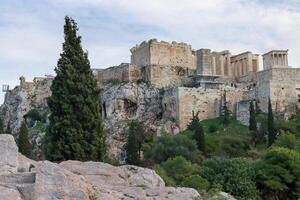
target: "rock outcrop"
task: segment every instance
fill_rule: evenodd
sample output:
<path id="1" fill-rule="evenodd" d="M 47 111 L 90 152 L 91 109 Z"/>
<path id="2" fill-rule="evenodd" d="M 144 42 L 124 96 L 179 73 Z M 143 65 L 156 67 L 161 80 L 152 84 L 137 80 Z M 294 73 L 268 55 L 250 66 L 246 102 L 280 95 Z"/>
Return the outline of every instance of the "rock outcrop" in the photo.
<path id="1" fill-rule="evenodd" d="M 108 140 L 109 150 L 108 154 L 112 157 L 118 158 L 120 161 L 125 156 L 121 155 L 124 151 L 124 147 L 127 137 L 128 122 L 131 120 L 137 120 L 142 121 L 147 133 L 158 134 L 163 130 L 169 131 L 171 126 L 173 127 L 177 126 L 176 123 L 171 121 L 167 118 L 163 118 L 163 112 L 162 101 L 164 89 L 152 86 L 145 83 L 122 83 L 116 85 L 110 84 L 106 85 L 102 90 L 100 99 L 101 101 L 105 127 L 108 133 Z"/>
<path id="2" fill-rule="evenodd" d="M 105 163 L 97 162 L 66 161 L 59 164 L 46 161 L 33 161 L 17 153 L 17 147 L 12 136 L 3 134 L 0 137 L 0 150 L 4 150 L 6 154 L 1 154 L 0 159 L 1 166 L 10 166 L 11 170 L 0 170 L 0 200 L 54 200 L 58 199 L 63 200 L 95 200 L 99 199 L 112 200 L 124 199 L 149 200 L 162 200 L 166 199 L 191 200 L 199 197 L 198 191 L 190 188 L 182 188 L 166 187 L 164 181 L 152 170 L 139 167 L 126 165 L 117 167 Z"/>

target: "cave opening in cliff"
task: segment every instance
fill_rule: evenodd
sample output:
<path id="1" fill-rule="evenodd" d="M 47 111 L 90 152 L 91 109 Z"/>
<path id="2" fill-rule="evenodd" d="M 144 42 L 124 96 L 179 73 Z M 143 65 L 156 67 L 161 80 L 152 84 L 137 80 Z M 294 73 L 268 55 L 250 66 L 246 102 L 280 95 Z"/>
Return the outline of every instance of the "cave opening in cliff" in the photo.
<path id="1" fill-rule="evenodd" d="M 135 115 L 138 107 L 136 103 L 128 99 L 123 99 L 124 103 L 124 107 L 125 111 L 127 114 L 127 115 L 131 117 Z"/>

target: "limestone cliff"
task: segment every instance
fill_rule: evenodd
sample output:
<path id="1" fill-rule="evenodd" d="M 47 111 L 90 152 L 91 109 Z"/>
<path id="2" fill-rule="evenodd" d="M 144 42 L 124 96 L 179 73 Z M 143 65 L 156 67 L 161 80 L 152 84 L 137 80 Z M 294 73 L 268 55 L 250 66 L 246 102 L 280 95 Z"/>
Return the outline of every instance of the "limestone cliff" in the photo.
<path id="1" fill-rule="evenodd" d="M 120 83 L 116 84 L 109 84 L 102 88 L 99 101 L 101 101 L 104 124 L 107 133 L 108 155 L 120 159 L 124 159 L 124 146 L 126 142 L 127 134 L 127 125 L 130 120 L 136 119 L 142 121 L 147 131 L 152 134 L 159 134 L 162 129 L 171 132 L 178 129 L 176 123 L 163 116 L 162 100 L 164 90 L 156 87 L 150 86 L 144 83 Z M 5 120 L 5 124 L 11 127 L 13 135 L 18 138 L 17 133 L 24 118 L 26 118 L 29 129 L 29 135 L 33 148 L 33 158 L 39 159 L 43 158 L 41 147 L 41 143 L 43 138 L 48 121 L 49 110 L 47 108 L 46 98 L 51 95 L 50 86 L 53 79 L 40 79 L 42 80 L 31 82 L 23 82 L 11 91 L 7 92 L 4 104 L 0 108 L 0 113 Z"/>

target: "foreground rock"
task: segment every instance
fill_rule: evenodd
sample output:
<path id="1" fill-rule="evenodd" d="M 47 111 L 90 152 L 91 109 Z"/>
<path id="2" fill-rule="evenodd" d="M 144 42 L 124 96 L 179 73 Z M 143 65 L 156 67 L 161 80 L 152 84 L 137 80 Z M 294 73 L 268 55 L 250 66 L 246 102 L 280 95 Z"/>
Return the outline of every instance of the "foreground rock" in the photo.
<path id="1" fill-rule="evenodd" d="M 166 187 L 164 182 L 153 170 L 132 166 L 125 165 L 120 167 L 115 167 L 106 163 L 94 162 L 67 161 L 57 164 L 47 161 L 35 162 L 17 153 L 17 148 L 12 135 L 0 134 L 0 149 L 3 153 L 0 157 L 1 169 L 6 169 L 0 171 L 0 199 L 3 200 L 62 200 L 93 200 L 102 199 L 107 200 L 130 199 L 143 200 L 186 199 L 193 199 L 199 196 L 196 190 L 189 188 L 182 188 Z"/>

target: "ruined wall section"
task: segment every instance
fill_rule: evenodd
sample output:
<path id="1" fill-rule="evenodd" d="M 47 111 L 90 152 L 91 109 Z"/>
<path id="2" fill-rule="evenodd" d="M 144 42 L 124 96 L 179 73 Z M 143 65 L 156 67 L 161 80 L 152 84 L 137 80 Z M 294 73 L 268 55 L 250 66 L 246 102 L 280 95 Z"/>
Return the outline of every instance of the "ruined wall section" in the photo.
<path id="1" fill-rule="evenodd" d="M 259 105 L 262 111 L 267 112 L 268 110 L 268 99 L 271 98 L 272 107 L 275 112 L 282 113 L 289 115 L 295 112 L 297 107 L 299 107 L 300 99 L 300 68 L 270 68 L 272 69 L 265 70 L 257 73 L 257 98 L 259 101 Z"/>
<path id="2" fill-rule="evenodd" d="M 198 113 L 198 117 L 202 120 L 213 118 L 217 117 L 221 115 L 221 108 L 224 102 L 223 101 L 224 90 L 226 90 L 226 96 L 229 108 L 234 116 L 236 112 L 236 104 L 240 101 L 248 98 L 245 90 L 228 87 L 220 89 L 209 89 L 197 88 L 177 87 L 177 104 L 178 108 L 177 121 L 181 130 L 185 130 L 187 126 L 190 122 L 192 117 L 192 113 Z"/>
<path id="3" fill-rule="evenodd" d="M 123 63 L 118 66 L 108 67 L 110 68 L 104 69 L 94 69 L 94 74 L 96 78 L 98 86 L 101 88 L 106 84 L 110 82 L 115 82 L 113 81 L 122 82 L 135 81 L 139 79 L 140 79 L 140 69 L 136 66 L 131 64 L 125 63 Z"/>
<path id="4" fill-rule="evenodd" d="M 191 70 L 178 66 L 173 66 L 155 65 L 151 65 L 142 68 L 141 76 L 144 81 L 151 83 L 152 86 L 161 87 L 180 86 L 184 85 L 189 84 L 193 81 L 193 77 L 190 75 L 195 73 L 195 70 Z"/>

